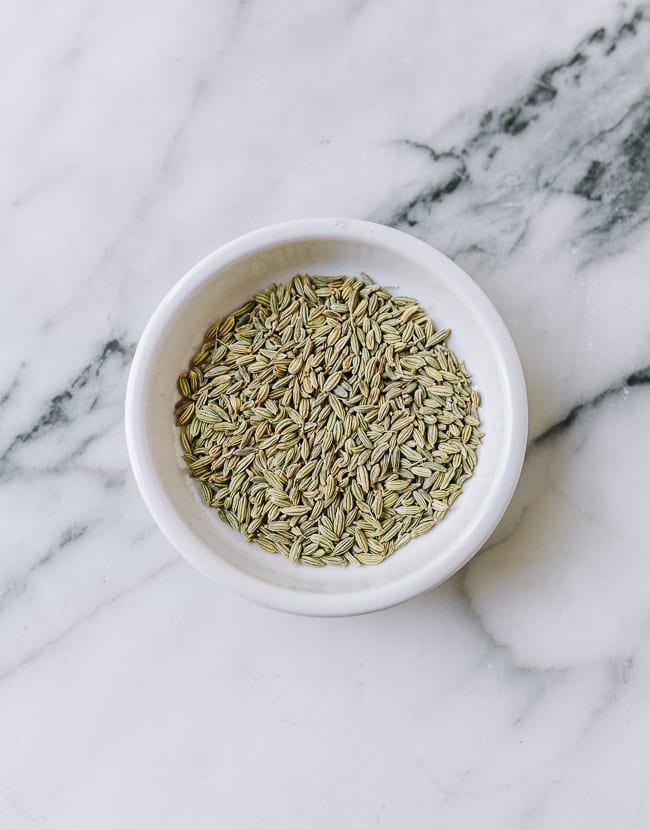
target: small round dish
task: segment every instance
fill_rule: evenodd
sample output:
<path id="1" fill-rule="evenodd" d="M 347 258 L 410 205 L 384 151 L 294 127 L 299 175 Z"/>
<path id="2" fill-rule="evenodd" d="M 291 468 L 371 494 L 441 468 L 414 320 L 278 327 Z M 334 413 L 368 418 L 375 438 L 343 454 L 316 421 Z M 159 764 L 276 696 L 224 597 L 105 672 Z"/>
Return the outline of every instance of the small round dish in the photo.
<path id="1" fill-rule="evenodd" d="M 399 231 L 366 221 L 322 218 L 288 222 L 260 229 L 230 242 L 198 263 L 174 286 L 155 311 L 142 336 L 131 367 L 126 398 L 125 421 L 129 455 L 137 485 L 156 523 L 182 556 L 207 577 L 252 600 L 271 607 L 300 614 L 331 616 L 360 614 L 397 604 L 441 583 L 465 564 L 487 540 L 509 504 L 521 471 L 527 439 L 527 400 L 521 364 L 508 331 L 492 304 L 471 278 L 449 259 L 425 243 Z M 358 274 L 364 270 L 377 284 L 396 287 L 396 293 L 415 297 L 437 325 L 452 327 L 450 346 L 466 364 L 482 396 L 481 415 L 483 438 L 476 470 L 447 516 L 431 531 L 409 543 L 380 565 L 344 568 L 299 566 L 250 544 L 218 518 L 217 513 L 202 502 L 197 486 L 184 473 L 173 415 L 177 376 L 184 370 L 210 324 L 271 283 L 286 281 L 298 271 L 321 275 Z"/>

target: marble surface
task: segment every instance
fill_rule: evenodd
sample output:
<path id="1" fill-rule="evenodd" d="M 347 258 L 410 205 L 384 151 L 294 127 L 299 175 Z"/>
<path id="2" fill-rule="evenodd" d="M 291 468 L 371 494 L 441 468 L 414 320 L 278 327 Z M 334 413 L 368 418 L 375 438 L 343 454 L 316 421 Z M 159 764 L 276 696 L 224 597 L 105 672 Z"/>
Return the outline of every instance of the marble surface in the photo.
<path id="1" fill-rule="evenodd" d="M 20 2 L 0 6 L 0 85 L 4 107 L 0 142 L 1 214 L 0 511 L 0 826 L 8 830 L 112 828 L 414 828 L 647 828 L 650 824 L 650 555 L 646 522 L 650 489 L 650 8 L 605 0 L 520 0 L 384 3 L 374 0 L 283 2 Z M 473 562 L 440 589 L 395 609 L 357 619 L 301 619 L 258 608 L 207 583 L 177 556 L 153 525 L 129 475 L 121 420 L 126 375 L 138 336 L 157 301 L 194 261 L 241 232 L 276 221 L 310 215 L 356 216 L 386 222 L 433 243 L 470 272 L 504 314 L 522 356 L 531 398 L 531 442 L 521 484 L 500 529 Z"/>

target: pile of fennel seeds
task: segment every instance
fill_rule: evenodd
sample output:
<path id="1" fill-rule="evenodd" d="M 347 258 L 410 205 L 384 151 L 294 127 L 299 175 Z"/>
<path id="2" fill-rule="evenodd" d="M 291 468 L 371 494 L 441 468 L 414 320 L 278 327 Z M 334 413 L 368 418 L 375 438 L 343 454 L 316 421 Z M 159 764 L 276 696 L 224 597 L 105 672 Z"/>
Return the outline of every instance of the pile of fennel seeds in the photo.
<path id="1" fill-rule="evenodd" d="M 478 410 L 480 398 L 464 365 L 446 345 L 450 329 L 437 330 L 415 299 L 392 295 L 366 277 L 311 277 L 302 273 L 285 285 L 273 285 L 210 327 L 200 348 L 177 383 L 181 394 L 175 413 L 188 474 L 199 481 L 203 497 L 225 522 L 267 551 L 283 553 L 290 561 L 316 565 L 378 564 L 412 538 L 428 532 L 445 516 L 475 467 L 481 434 Z"/>

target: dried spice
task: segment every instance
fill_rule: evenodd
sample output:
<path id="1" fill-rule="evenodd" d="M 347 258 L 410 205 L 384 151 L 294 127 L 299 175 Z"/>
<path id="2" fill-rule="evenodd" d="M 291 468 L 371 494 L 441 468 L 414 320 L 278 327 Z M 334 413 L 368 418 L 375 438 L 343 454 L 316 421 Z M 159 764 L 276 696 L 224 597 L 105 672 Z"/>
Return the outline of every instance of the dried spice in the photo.
<path id="1" fill-rule="evenodd" d="M 474 469 L 480 440 L 479 393 L 472 388 L 470 374 L 446 344 L 450 329 L 437 330 L 420 305 L 411 298 L 392 295 L 366 277 L 314 277 L 297 275 L 286 285 L 273 285 L 210 327 L 188 370 L 177 379 L 181 397 L 175 409 L 184 459 L 190 476 L 199 480 L 204 502 L 216 509 L 222 520 L 267 551 L 284 553 L 291 561 L 314 565 L 377 564 L 413 538 L 431 530 L 446 514 Z"/>

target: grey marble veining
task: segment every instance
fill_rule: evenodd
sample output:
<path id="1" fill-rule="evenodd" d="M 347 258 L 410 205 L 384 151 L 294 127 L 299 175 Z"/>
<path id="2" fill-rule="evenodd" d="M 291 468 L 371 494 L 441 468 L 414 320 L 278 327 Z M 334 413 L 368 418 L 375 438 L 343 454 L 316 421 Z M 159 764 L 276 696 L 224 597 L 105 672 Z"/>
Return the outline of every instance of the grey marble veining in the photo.
<path id="1" fill-rule="evenodd" d="M 650 559 L 645 515 L 650 494 L 650 279 L 650 6 L 599 0 L 567 5 L 566 0 L 388 4 L 308 0 L 298 9 L 285 2 L 110 3 L 79 0 L 71 4 L 9 3 L 0 10 L 0 86 L 5 108 L 0 140 L 2 282 L 0 388 L 0 502 L 4 529 L 0 571 L 0 826 L 9 828 L 272 828 L 597 828 L 649 826 Z M 128 472 L 122 425 L 124 388 L 131 356 L 147 318 L 164 293 L 194 261 L 238 234 L 274 221 L 311 215 L 355 216 L 383 221 L 435 244 L 468 271 L 491 297 L 513 332 L 526 371 L 531 407 L 531 439 L 521 484 L 499 529 L 479 556 L 440 589 L 395 609 L 353 620 L 296 619 L 254 607 L 207 583 L 180 560 L 153 525 Z"/>

